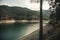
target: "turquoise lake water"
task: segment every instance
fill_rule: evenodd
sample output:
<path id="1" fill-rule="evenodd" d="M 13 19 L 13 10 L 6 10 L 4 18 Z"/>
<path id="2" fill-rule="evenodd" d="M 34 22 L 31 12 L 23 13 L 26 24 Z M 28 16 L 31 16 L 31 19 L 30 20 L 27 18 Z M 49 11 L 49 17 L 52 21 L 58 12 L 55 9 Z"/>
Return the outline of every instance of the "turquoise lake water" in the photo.
<path id="1" fill-rule="evenodd" d="M 39 23 L 14 23 L 12 24 L 0 24 L 0 40 L 17 40 L 19 38 L 29 34 L 38 29 L 39 29 Z"/>

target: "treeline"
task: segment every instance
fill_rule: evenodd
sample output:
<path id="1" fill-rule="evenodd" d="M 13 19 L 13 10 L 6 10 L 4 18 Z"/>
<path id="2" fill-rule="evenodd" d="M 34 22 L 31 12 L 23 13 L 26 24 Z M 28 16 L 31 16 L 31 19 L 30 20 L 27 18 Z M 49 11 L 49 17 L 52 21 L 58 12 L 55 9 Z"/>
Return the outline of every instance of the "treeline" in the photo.
<path id="1" fill-rule="evenodd" d="M 0 20 L 13 20 L 11 19 L 18 20 L 39 20 L 40 16 L 39 18 L 40 15 L 40 12 L 38 11 L 34 11 L 27 8 L 17 7 L 18 6 L 11 7 L 4 5 L 0 5 Z M 44 12 L 45 14 L 44 15 L 44 19 L 49 19 L 45 17 L 48 15 L 46 13 L 50 14 L 48 12 Z"/>

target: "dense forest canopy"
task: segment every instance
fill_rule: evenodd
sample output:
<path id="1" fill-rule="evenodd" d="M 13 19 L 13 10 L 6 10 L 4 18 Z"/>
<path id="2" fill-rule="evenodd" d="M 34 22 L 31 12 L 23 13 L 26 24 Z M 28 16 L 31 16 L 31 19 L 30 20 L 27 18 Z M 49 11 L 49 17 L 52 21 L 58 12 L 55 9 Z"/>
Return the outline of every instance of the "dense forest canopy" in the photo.
<path id="1" fill-rule="evenodd" d="M 11 19 L 18 20 L 39 20 L 40 16 L 39 18 L 40 14 L 40 11 L 36 11 L 28 9 L 29 8 L 24 8 L 15 6 L 11 7 L 4 5 L 0 5 L 0 20 L 13 20 Z M 43 10 L 43 17 L 44 19 L 48 19 L 49 18 L 49 14 L 50 14 L 49 10 Z"/>

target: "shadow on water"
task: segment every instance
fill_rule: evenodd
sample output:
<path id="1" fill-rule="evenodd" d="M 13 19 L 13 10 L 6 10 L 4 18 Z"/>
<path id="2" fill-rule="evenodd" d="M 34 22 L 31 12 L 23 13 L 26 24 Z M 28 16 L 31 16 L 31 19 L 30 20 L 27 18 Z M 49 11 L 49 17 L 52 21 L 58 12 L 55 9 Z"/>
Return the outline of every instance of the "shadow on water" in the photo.
<path id="1" fill-rule="evenodd" d="M 29 26 L 32 24 L 32 25 L 36 23 L 14 23 L 12 24 L 0 24 L 0 40 L 16 40 L 16 38 L 21 37 L 25 35 L 28 27 Z"/>

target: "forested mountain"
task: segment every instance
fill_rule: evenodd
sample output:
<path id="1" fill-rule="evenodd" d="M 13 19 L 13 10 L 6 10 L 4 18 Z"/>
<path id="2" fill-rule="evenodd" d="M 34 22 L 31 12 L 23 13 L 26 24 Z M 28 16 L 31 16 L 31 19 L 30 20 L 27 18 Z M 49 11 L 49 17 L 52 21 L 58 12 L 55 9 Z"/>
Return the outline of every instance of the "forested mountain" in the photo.
<path id="1" fill-rule="evenodd" d="M 11 7 L 4 5 L 0 5 L 0 20 L 13 20 L 11 19 L 18 20 L 38 20 L 39 18 L 40 12 L 38 11 L 34 11 L 27 8 L 24 8 L 15 6 Z M 48 10 L 43 10 L 43 17 L 44 19 L 48 19 L 49 18 L 49 14 L 50 14 Z"/>

